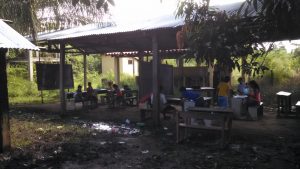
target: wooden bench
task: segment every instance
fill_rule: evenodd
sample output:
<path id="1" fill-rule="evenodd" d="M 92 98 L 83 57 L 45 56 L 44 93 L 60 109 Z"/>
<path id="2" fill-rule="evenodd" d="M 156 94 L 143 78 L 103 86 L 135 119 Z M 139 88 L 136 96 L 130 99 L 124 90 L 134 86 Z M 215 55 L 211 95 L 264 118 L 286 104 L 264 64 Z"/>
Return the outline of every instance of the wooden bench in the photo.
<path id="1" fill-rule="evenodd" d="M 77 105 L 76 107 L 76 105 L 79 103 L 81 104 L 81 108 L 85 108 L 91 106 L 95 106 L 95 104 L 92 104 L 92 101 L 88 99 L 83 99 L 81 102 L 81 100 L 79 101 L 75 100 L 74 96 L 74 92 L 68 92 L 67 91 L 66 96 L 67 103 L 70 103 L 72 108 L 74 109 L 72 110 L 76 110 Z M 83 94 L 83 97 L 86 97 L 86 92 L 81 93 Z"/>
<path id="2" fill-rule="evenodd" d="M 178 112 L 176 118 L 177 139 L 177 143 L 179 143 L 185 139 L 189 136 L 189 129 L 211 130 L 216 130 L 221 132 L 221 146 L 224 147 L 225 143 L 225 131 L 227 131 L 227 140 L 229 143 L 231 129 L 232 127 L 232 110 L 230 109 L 214 108 L 194 107 L 190 107 L 187 112 Z M 192 119 L 200 119 L 211 120 L 216 121 L 220 123 L 219 125 L 208 125 L 198 124 L 192 123 Z M 183 130 L 183 135 L 182 133 Z"/>

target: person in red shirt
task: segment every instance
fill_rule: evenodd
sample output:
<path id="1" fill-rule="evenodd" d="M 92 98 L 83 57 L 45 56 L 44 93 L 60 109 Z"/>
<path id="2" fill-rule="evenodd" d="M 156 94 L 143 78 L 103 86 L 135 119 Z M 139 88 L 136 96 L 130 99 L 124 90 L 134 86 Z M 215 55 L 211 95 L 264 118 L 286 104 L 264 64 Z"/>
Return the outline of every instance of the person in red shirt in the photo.
<path id="1" fill-rule="evenodd" d="M 260 105 L 261 99 L 261 95 L 259 86 L 256 81 L 252 80 L 248 83 L 249 87 L 249 92 L 248 96 L 247 105 L 248 107 L 252 106 L 256 106 Z"/>

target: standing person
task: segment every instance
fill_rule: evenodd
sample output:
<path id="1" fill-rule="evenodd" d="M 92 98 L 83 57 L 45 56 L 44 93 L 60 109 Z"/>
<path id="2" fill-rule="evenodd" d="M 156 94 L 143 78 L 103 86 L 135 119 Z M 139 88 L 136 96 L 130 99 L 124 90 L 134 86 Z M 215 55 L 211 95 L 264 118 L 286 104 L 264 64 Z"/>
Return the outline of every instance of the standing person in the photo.
<path id="1" fill-rule="evenodd" d="M 228 98 L 230 94 L 231 88 L 229 82 L 230 82 L 230 78 L 231 77 L 227 76 L 218 84 L 217 88 L 218 100 L 218 106 L 225 108 L 228 108 Z"/>
<path id="2" fill-rule="evenodd" d="M 244 80 L 241 76 L 239 79 L 238 77 L 238 81 L 239 83 L 237 87 L 237 93 L 240 95 L 245 95 L 245 92 L 246 86 L 244 82 Z"/>
<path id="3" fill-rule="evenodd" d="M 260 89 L 259 86 L 255 80 L 251 80 L 248 85 L 249 85 L 249 92 L 248 97 L 247 104 L 248 108 L 250 106 L 256 106 L 260 105 L 261 99 Z"/>
<path id="4" fill-rule="evenodd" d="M 92 86 L 91 82 L 88 82 L 87 95 L 87 100 L 93 101 L 91 102 L 95 105 L 96 105 L 98 100 L 98 99 L 94 90 Z"/>

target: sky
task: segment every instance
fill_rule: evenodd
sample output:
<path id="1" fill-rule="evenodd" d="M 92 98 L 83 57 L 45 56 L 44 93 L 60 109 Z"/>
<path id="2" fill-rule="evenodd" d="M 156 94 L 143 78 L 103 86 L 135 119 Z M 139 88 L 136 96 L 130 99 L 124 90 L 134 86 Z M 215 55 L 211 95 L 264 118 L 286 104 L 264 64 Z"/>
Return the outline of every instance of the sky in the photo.
<path id="1" fill-rule="evenodd" d="M 125 23 L 144 20 L 155 17 L 165 14 L 169 14 L 171 13 L 175 14 L 175 12 L 177 5 L 178 0 L 115 0 L 115 7 L 111 8 L 112 15 L 112 19 L 114 20 L 118 23 Z M 231 3 L 244 1 L 246 0 L 211 0 L 210 4 L 213 5 L 218 5 Z"/>

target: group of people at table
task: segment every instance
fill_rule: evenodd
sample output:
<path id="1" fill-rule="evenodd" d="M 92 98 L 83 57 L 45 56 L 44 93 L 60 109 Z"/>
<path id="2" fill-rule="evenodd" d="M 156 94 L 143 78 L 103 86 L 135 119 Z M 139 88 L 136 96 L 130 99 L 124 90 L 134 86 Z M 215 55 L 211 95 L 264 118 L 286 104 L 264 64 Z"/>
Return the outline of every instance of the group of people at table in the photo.
<path id="1" fill-rule="evenodd" d="M 257 106 L 260 104 L 261 100 L 261 95 L 259 86 L 255 80 L 252 80 L 248 82 L 250 83 L 245 83 L 243 78 L 239 78 L 238 80 L 238 84 L 236 92 L 237 95 L 241 96 L 245 96 L 247 104 L 248 107 L 253 106 Z M 218 84 L 217 88 L 218 102 L 218 106 L 221 107 L 228 108 L 229 106 L 228 99 L 229 101 L 229 96 L 231 96 L 233 92 L 234 93 L 232 88 L 230 84 L 230 80 L 229 76 L 227 76 Z"/>
<path id="2" fill-rule="evenodd" d="M 115 104 L 115 102 L 121 101 L 121 100 L 124 95 L 129 96 L 131 90 L 128 85 L 124 85 L 123 88 L 123 90 L 121 90 L 117 84 L 113 84 L 112 82 L 108 82 L 108 88 L 106 89 L 107 93 L 106 91 L 107 102 L 112 103 L 110 104 Z M 96 90 L 93 89 L 91 82 L 88 82 L 88 86 L 86 90 L 85 94 L 83 94 L 82 87 L 81 85 L 78 85 L 76 92 L 75 91 L 74 96 L 75 102 L 80 102 L 91 101 L 92 105 L 97 106 L 98 100 L 97 94 Z"/>
<path id="3" fill-rule="evenodd" d="M 223 108 L 229 108 L 229 99 L 233 94 L 244 99 L 245 99 L 245 103 L 247 108 L 253 106 L 259 106 L 261 101 L 261 95 L 259 86 L 255 80 L 252 80 L 247 83 L 245 83 L 243 78 L 239 78 L 238 80 L 238 84 L 235 91 L 233 89 L 230 83 L 230 76 L 225 76 L 218 85 L 216 89 L 217 99 L 217 106 Z M 181 99 L 185 101 L 192 102 L 193 102 L 193 106 L 200 107 L 207 107 L 210 105 L 203 99 L 205 98 L 201 96 L 201 92 L 198 90 L 191 90 L 185 87 L 180 87 Z M 161 87 L 160 101 L 161 107 L 161 111 L 165 117 L 166 112 L 167 112 L 172 109 L 168 103 L 167 102 L 166 96 L 162 93 L 162 89 Z M 151 96 L 151 104 L 152 102 L 152 94 Z M 245 112 L 243 113 L 247 113 L 249 112 Z"/>

